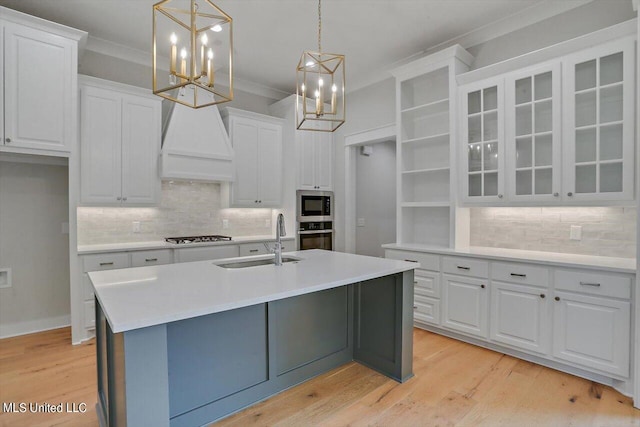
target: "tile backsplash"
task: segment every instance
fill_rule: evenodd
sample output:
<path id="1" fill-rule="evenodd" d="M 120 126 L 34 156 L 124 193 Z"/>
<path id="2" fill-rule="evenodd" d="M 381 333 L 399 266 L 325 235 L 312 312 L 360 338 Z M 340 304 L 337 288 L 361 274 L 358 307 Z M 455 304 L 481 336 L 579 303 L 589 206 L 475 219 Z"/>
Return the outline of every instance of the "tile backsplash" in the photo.
<path id="1" fill-rule="evenodd" d="M 144 208 L 78 207 L 78 245 L 133 242 L 161 240 L 165 237 L 214 234 L 222 234 L 237 237 L 242 236 L 271 234 L 271 228 L 272 209 L 221 209 L 221 193 L 220 184 L 179 181 L 162 181 L 161 203 L 158 207 Z M 140 221 L 140 233 L 133 233 L 133 221 Z M 223 219 L 228 220 L 228 228 L 223 229 Z"/>
<path id="2" fill-rule="evenodd" d="M 562 207 L 510 208 L 498 207 L 494 208 L 470 208 L 470 246 L 479 246 L 604 256 L 631 258 L 636 257 L 636 208 L 628 207 Z M 571 225 L 582 226 L 582 240 L 569 240 Z"/>

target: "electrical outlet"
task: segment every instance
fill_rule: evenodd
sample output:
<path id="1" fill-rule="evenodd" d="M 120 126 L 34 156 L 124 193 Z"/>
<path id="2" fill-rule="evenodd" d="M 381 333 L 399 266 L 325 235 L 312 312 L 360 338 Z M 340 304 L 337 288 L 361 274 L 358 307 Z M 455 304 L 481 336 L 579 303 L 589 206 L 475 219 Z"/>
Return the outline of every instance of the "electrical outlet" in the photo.
<path id="1" fill-rule="evenodd" d="M 222 228 L 224 229 L 228 229 L 229 227 L 229 220 L 227 219 L 223 219 L 222 222 Z"/>
<path id="2" fill-rule="evenodd" d="M 365 218 L 357 218 L 357 226 L 360 227 L 364 227 L 365 225 Z"/>
<path id="3" fill-rule="evenodd" d="M 140 221 L 133 221 L 132 224 L 132 229 L 133 233 L 140 233 L 141 231 L 141 225 Z"/>
<path id="4" fill-rule="evenodd" d="M 572 225 L 570 228 L 570 240 L 573 240 L 580 241 L 582 237 L 582 226 Z"/>

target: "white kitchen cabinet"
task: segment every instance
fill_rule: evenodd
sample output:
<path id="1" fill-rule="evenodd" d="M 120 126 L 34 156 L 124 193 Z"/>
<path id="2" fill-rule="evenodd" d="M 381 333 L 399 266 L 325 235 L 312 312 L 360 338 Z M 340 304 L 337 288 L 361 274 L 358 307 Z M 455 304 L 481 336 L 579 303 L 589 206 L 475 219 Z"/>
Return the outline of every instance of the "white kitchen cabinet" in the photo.
<path id="1" fill-rule="evenodd" d="M 81 79 L 81 203 L 88 205 L 143 206 L 156 204 L 159 196 L 160 181 L 158 173 L 158 159 L 160 147 L 160 128 L 161 106 L 160 99 L 141 89 L 87 77 Z"/>
<path id="2" fill-rule="evenodd" d="M 2 138 L 0 145 L 0 151 L 51 155 L 58 156 L 68 156 L 76 139 L 77 89 L 77 72 L 78 42 L 87 33 L 50 23 L 40 21 L 35 25 L 28 16 L 3 8 L 3 19 L 0 19 L 0 58 L 0 69 L 2 79 L 0 93 L 0 134 Z"/>
<path id="3" fill-rule="evenodd" d="M 173 251 L 170 249 L 159 249 L 155 250 L 141 251 L 136 251 L 131 253 L 131 267 L 138 267 L 154 265 L 160 265 L 169 264 L 173 262 Z"/>
<path id="4" fill-rule="evenodd" d="M 279 207 L 282 203 L 282 120 L 277 118 L 230 108 L 223 111 L 223 118 L 228 130 L 235 155 L 235 166 L 234 181 L 228 189 L 229 206 L 237 207 Z"/>
<path id="5" fill-rule="evenodd" d="M 488 280 L 443 274 L 442 277 L 442 326 L 447 328 L 453 330 L 485 339 L 488 337 Z"/>
<path id="6" fill-rule="evenodd" d="M 520 284 L 503 283 L 494 281 L 491 285 L 491 340 L 545 355 L 550 351 L 551 325 L 551 313 L 550 296 L 548 290 Z"/>
<path id="7" fill-rule="evenodd" d="M 297 130 L 298 160 L 298 189 L 307 190 L 311 190 L 332 191 L 332 184 L 333 144 L 331 133 L 316 131 L 303 131 Z"/>
<path id="8" fill-rule="evenodd" d="M 553 353 L 555 357 L 587 367 L 625 378 L 629 376 L 630 336 L 630 302 L 606 298 L 589 296 L 556 291 L 554 300 L 554 326 Z"/>
<path id="9" fill-rule="evenodd" d="M 236 257 L 240 256 L 239 245 L 220 245 L 218 246 L 208 246 L 184 248 L 175 249 L 174 254 L 174 262 L 187 262 L 211 260 Z"/>
<path id="10" fill-rule="evenodd" d="M 560 199 L 561 191 L 561 124 L 561 68 L 559 60 L 550 63 L 508 74 L 505 78 L 505 154 L 505 184 L 508 202 L 553 202 Z"/>
<path id="11" fill-rule="evenodd" d="M 460 100 L 463 114 L 460 118 L 461 127 L 460 142 L 462 170 L 460 175 L 463 200 L 467 202 L 490 202 L 496 204 L 504 202 L 504 154 L 505 150 L 504 127 L 504 79 L 500 77 L 473 83 L 459 87 Z"/>
<path id="12" fill-rule="evenodd" d="M 564 199 L 580 201 L 634 200 L 634 133 L 635 114 L 634 110 L 635 76 L 634 38 L 627 38 L 585 50 L 565 58 L 563 62 L 564 72 L 564 107 L 563 116 L 565 123 L 563 147 L 565 161 L 564 168 Z"/>

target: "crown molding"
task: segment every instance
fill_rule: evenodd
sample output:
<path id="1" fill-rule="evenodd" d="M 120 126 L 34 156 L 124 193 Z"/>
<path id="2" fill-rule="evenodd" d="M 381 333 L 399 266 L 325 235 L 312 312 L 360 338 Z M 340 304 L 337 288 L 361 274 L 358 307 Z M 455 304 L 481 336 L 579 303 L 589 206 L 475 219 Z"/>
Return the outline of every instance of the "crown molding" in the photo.
<path id="1" fill-rule="evenodd" d="M 358 84 L 350 84 L 347 93 L 353 92 L 392 77 L 391 70 L 428 55 L 457 44 L 466 49 L 488 41 L 568 11 L 592 2 L 595 0 L 547 0 L 531 6 L 521 11 L 436 45 L 397 61 L 391 64 L 381 71 L 359 80 Z"/>

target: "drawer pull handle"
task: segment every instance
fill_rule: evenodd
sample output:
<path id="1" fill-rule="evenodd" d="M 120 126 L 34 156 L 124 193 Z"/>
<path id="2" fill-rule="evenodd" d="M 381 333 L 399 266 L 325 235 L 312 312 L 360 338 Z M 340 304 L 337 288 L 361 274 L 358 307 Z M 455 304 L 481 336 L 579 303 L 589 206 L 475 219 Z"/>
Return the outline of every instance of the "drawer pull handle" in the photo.
<path id="1" fill-rule="evenodd" d="M 414 305 L 413 308 L 415 310 L 418 308 L 417 305 Z"/>
<path id="2" fill-rule="evenodd" d="M 510 275 L 515 277 L 526 278 L 526 274 L 510 273 Z"/>
<path id="3" fill-rule="evenodd" d="M 546 296 L 545 294 L 540 294 L 540 296 L 543 300 Z"/>
<path id="4" fill-rule="evenodd" d="M 483 283 L 481 286 L 482 289 L 485 289 L 485 285 Z"/>
<path id="5" fill-rule="evenodd" d="M 413 282 L 415 286 L 416 285 L 418 284 L 418 281 L 415 281 Z"/>
<path id="6" fill-rule="evenodd" d="M 114 262 L 102 262 L 98 265 L 103 266 L 107 266 L 114 265 Z"/>
<path id="7" fill-rule="evenodd" d="M 148 262 L 153 262 L 158 261 L 158 258 L 145 258 L 145 261 Z"/>
<path id="8" fill-rule="evenodd" d="M 404 259 L 404 261 L 409 262 L 418 263 L 418 261 L 416 260 L 408 259 Z"/>
<path id="9" fill-rule="evenodd" d="M 585 286 L 600 287 L 601 285 L 600 283 L 584 282 L 581 281 L 579 282 L 581 286 Z"/>
<path id="10" fill-rule="evenodd" d="M 467 271 L 470 270 L 470 267 L 462 266 L 458 266 L 460 265 L 456 266 L 458 268 L 456 269 L 467 270 Z"/>
<path id="11" fill-rule="evenodd" d="M 555 301 L 560 301 L 560 297 L 557 296 L 553 299 L 555 299 Z"/>
<path id="12" fill-rule="evenodd" d="M 250 249 L 249 252 L 252 253 L 258 252 L 258 249 Z"/>

